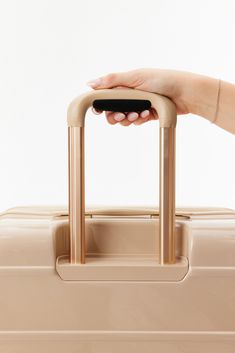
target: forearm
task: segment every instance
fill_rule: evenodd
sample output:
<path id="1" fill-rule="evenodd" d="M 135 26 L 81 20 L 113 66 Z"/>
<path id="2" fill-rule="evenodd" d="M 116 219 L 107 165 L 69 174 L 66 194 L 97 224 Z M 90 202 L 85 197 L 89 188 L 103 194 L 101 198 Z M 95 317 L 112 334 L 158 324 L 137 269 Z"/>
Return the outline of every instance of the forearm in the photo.
<path id="1" fill-rule="evenodd" d="M 193 114 L 199 115 L 214 123 L 224 129 L 234 134 L 235 134 L 235 85 L 221 80 L 220 83 L 220 91 L 218 96 L 219 82 L 220 80 L 204 76 L 192 74 L 189 73 L 185 78 L 185 82 L 182 95 L 182 99 L 186 104 L 189 112 Z"/>

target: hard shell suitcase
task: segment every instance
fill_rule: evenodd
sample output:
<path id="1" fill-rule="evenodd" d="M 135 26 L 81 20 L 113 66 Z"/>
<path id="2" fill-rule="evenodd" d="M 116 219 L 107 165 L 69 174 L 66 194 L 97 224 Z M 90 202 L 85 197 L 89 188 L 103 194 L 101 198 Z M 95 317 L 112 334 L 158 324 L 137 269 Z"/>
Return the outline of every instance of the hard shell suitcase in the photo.
<path id="1" fill-rule="evenodd" d="M 88 92 L 74 100 L 68 109 L 69 151 L 69 211 L 61 207 L 23 207 L 10 209 L 0 215 L 0 353 L 36 353 L 40 352 L 125 353 L 159 352 L 164 353 L 235 353 L 235 211 L 223 208 L 175 209 L 175 138 L 176 112 L 174 104 L 166 97 L 131 89 L 111 89 Z M 87 109 L 92 105 L 104 110 L 142 110 L 152 106 L 158 111 L 160 130 L 160 199 L 159 208 L 85 209 L 84 180 L 84 120 Z"/>

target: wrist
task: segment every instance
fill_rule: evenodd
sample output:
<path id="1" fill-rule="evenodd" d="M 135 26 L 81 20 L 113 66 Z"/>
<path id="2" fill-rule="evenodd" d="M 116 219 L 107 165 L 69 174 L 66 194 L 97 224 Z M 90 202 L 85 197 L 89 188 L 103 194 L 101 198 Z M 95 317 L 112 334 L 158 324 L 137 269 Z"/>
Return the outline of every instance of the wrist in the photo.
<path id="1" fill-rule="evenodd" d="M 204 117 L 208 120 L 212 121 L 214 120 L 216 103 L 217 99 L 218 91 L 218 80 L 213 78 L 201 75 L 190 73 L 186 73 L 182 81 L 181 99 L 185 106 L 188 112 L 197 115 Z"/>

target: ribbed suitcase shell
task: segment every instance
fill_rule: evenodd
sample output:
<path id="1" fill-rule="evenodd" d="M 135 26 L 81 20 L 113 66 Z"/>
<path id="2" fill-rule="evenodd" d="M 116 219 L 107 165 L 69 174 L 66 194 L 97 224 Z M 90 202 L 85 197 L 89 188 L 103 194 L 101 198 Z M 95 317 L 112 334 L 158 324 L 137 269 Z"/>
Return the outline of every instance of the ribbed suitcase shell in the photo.
<path id="1" fill-rule="evenodd" d="M 0 216 L 0 275 L 1 279 L 0 310 L 0 352 L 9 353 L 65 352 L 76 353 L 100 352 L 139 353 L 144 351 L 151 353 L 158 351 L 164 353 L 189 352 L 206 353 L 234 353 L 235 346 L 235 212 L 227 209 L 185 209 L 177 210 L 176 232 L 177 236 L 177 258 L 187 259 L 167 281 L 160 269 L 158 274 L 162 279 L 148 280 L 144 278 L 135 280 L 121 280 L 116 278 L 105 280 L 84 279 L 68 280 L 60 278 L 61 269 L 57 259 L 69 254 L 69 231 L 67 210 L 53 207 L 13 208 Z M 153 251 L 158 223 L 157 211 L 145 210 L 132 210 L 139 216 L 130 216 L 127 209 L 123 211 L 123 216 L 115 216 L 118 212 L 87 210 L 86 222 L 87 258 L 97 262 L 106 258 L 110 261 L 119 261 L 132 267 L 138 264 L 142 266 L 156 256 Z"/>

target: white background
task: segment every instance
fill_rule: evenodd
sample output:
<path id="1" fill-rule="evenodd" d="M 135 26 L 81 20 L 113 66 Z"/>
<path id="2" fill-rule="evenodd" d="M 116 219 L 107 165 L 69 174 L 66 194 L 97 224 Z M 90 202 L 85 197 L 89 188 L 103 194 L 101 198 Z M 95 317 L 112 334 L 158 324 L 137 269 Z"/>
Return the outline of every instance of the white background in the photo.
<path id="1" fill-rule="evenodd" d="M 87 90 L 86 81 L 110 72 L 129 70 L 140 67 L 156 67 L 186 70 L 217 77 L 235 83 L 235 0 L 180 0 L 176 1 L 164 0 L 115 0 L 84 1 L 74 0 L 1 0 L 0 5 L 0 155 L 1 164 L 0 185 L 0 210 L 19 205 L 52 204 L 67 205 L 67 137 L 66 114 L 67 105 L 74 97 Z M 93 116 L 89 111 L 86 126 L 86 204 L 139 205 L 158 205 L 158 123 L 152 122 L 140 127 L 109 126 L 103 116 Z M 179 117 L 177 133 L 177 205 L 204 205 L 230 207 L 235 208 L 235 136 L 217 127 L 200 117 L 189 115 Z"/>

